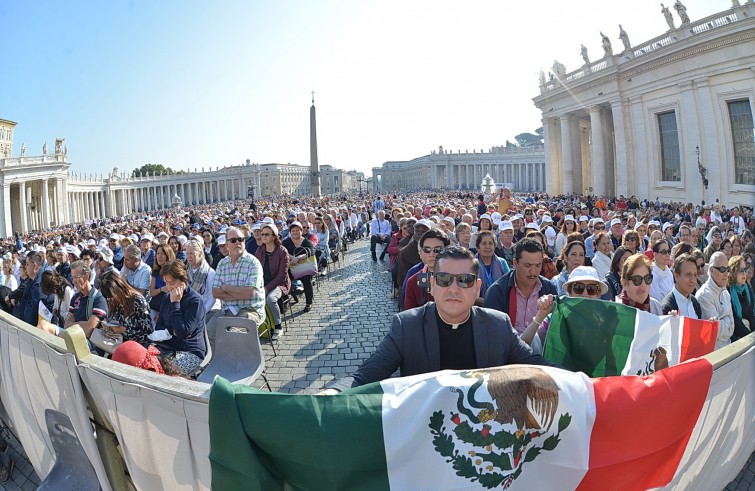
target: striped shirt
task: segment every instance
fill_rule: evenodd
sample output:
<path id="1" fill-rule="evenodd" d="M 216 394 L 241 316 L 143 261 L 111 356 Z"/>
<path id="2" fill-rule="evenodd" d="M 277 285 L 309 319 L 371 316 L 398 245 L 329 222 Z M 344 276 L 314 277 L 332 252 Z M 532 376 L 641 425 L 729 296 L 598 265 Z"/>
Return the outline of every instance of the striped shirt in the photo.
<path id="1" fill-rule="evenodd" d="M 249 300 L 222 300 L 222 311 L 232 308 L 237 310 L 244 309 L 252 309 L 256 311 L 264 318 L 265 296 L 262 265 L 257 258 L 245 251 L 233 266 L 230 256 L 224 258 L 219 262 L 213 284 L 213 288 L 220 288 L 222 284 L 244 287 L 253 287 L 257 290 Z"/>

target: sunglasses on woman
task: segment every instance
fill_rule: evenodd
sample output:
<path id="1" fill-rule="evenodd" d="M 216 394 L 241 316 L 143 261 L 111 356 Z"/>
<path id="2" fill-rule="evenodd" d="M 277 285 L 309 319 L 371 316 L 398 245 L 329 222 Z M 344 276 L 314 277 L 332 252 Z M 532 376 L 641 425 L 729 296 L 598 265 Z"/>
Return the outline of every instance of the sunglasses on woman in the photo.
<path id="1" fill-rule="evenodd" d="M 624 278 L 629 280 L 636 286 L 640 286 L 644 280 L 646 285 L 652 284 L 653 278 L 652 274 L 648 274 L 644 276 L 636 275 Z"/>
<path id="2" fill-rule="evenodd" d="M 593 284 L 586 284 L 578 282 L 571 285 L 571 291 L 579 295 L 583 294 L 586 290 L 589 296 L 597 296 L 600 292 L 600 286 Z"/>
<path id="3" fill-rule="evenodd" d="M 435 282 L 439 287 L 450 287 L 454 280 L 455 280 L 460 288 L 467 289 L 476 286 L 477 276 L 470 273 L 456 274 L 441 272 L 434 274 Z"/>

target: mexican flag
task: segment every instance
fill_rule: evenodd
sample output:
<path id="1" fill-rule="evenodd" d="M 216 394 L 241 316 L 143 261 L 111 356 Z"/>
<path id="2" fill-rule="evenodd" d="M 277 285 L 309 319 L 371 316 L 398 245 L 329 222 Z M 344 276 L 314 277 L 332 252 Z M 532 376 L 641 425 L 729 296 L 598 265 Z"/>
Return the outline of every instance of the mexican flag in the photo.
<path id="1" fill-rule="evenodd" d="M 591 299 L 562 297 L 554 307 L 546 338 L 543 356 L 550 361 L 570 370 L 581 371 L 592 377 L 619 375 L 647 375 L 663 368 L 711 353 L 715 348 L 719 323 L 676 316 L 659 316 L 617 303 Z"/>
<path id="2" fill-rule="evenodd" d="M 335 396 L 312 396 L 265 392 L 217 379 L 211 390 L 209 414 L 213 489 L 232 490 L 468 490 L 477 489 L 640 490 L 667 485 L 674 477 L 705 402 L 713 371 L 712 365 L 704 358 L 673 366 L 645 377 L 633 376 L 590 379 L 586 375 L 544 366 L 518 365 L 466 371 L 446 371 L 387 380 L 343 392 Z"/>

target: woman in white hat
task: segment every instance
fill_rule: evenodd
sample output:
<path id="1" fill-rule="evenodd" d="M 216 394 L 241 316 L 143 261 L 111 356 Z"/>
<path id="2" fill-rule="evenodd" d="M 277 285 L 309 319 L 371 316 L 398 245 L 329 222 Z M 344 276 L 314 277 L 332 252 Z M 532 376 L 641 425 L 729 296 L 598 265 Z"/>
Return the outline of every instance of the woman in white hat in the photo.
<path id="1" fill-rule="evenodd" d="M 567 297 L 577 297 L 597 300 L 608 291 L 608 286 L 600 279 L 596 270 L 589 266 L 578 266 L 570 273 L 568 279 L 563 285 Z M 544 341 L 540 336 L 544 336 L 547 332 L 554 303 L 554 295 L 544 295 L 537 300 L 538 312 L 522 334 L 521 339 L 532 347 L 536 353 L 541 353 Z"/>

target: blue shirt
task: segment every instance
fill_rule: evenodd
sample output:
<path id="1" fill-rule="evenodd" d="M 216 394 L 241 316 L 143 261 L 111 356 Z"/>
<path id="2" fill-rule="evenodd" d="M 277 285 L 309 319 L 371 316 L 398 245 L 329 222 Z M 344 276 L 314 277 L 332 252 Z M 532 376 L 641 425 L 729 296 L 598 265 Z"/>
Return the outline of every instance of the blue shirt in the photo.
<path id="1" fill-rule="evenodd" d="M 204 301 L 200 295 L 186 285 L 182 298 L 177 302 L 171 302 L 170 295 L 166 294 L 163 298 L 156 325 L 155 330 L 166 330 L 172 335 L 171 339 L 158 343 L 163 347 L 167 347 L 176 351 L 192 353 L 201 359 L 205 357 L 207 349 L 204 336 L 205 326 L 205 313 Z"/>

